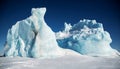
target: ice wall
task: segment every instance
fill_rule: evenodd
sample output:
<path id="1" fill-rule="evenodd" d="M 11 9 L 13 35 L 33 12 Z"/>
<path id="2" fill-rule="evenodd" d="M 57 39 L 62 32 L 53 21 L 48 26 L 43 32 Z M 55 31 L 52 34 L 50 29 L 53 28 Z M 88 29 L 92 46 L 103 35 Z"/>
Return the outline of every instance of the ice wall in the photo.
<path id="1" fill-rule="evenodd" d="M 81 20 L 76 24 L 73 25 L 73 26 L 70 24 L 65 23 L 65 29 L 62 31 L 57 32 L 56 35 L 57 41 L 59 45 L 60 46 L 64 48 L 71 49 L 75 51 L 81 53 L 79 54 L 94 56 L 109 56 L 113 57 L 114 56 L 118 56 L 118 54 L 119 54 L 117 50 L 111 48 L 110 44 L 112 41 L 112 40 L 109 33 L 108 32 L 104 30 L 102 23 L 97 23 L 96 20 L 92 20 L 85 19 Z"/>
<path id="2" fill-rule="evenodd" d="M 64 55 L 64 54 L 63 50 L 59 47 L 56 41 L 55 33 L 51 30 L 51 29 L 46 23 L 44 20 L 44 16 L 46 11 L 46 8 L 33 8 L 32 11 L 32 15 L 26 19 L 24 20 L 19 21 L 14 25 L 13 25 L 11 29 L 8 30 L 7 39 L 7 41 L 5 47 L 5 56 L 15 57 L 14 56 L 28 57 L 43 58 L 56 57 Z"/>

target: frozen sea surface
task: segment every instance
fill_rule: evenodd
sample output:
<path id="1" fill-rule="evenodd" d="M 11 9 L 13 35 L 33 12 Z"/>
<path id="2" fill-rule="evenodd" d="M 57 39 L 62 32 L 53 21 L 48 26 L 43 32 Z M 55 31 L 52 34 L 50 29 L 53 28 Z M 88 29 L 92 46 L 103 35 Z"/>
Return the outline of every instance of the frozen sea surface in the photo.
<path id="1" fill-rule="evenodd" d="M 21 57 L 23 58 L 17 57 L 12 58 L 6 57 L 0 57 L 0 69 L 120 69 L 120 58 L 110 58 L 96 57 L 80 56 L 74 56 L 76 55 L 72 56 L 68 55 L 67 56 L 59 57 L 60 58 L 48 59 L 41 59 L 29 58 L 25 58 Z"/>

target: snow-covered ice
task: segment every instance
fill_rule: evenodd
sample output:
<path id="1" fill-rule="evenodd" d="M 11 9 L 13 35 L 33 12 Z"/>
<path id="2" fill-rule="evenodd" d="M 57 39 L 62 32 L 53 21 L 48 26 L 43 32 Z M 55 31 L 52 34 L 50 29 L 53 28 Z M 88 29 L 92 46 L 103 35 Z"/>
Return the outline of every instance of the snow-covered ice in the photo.
<path id="1" fill-rule="evenodd" d="M 44 19 L 45 11 L 46 13 L 46 8 L 33 8 L 31 12 L 32 12 L 32 15 L 26 19 L 19 21 L 14 25 L 13 25 L 11 29 L 8 30 L 7 38 L 4 50 L 4 53 L 6 57 L 0 57 L 0 69 L 120 69 L 120 57 L 118 57 L 120 54 L 118 51 L 112 48 L 111 48 L 110 44 L 112 41 L 112 40 L 109 33 L 108 32 L 104 30 L 102 23 L 97 23 L 96 20 L 90 20 L 86 19 L 82 20 L 81 19 L 79 23 L 73 25 L 65 23 L 65 29 L 56 33 L 52 31 L 52 30 L 46 23 Z M 101 56 L 99 57 L 91 57 L 93 56 Z M 29 57 L 34 57 L 32 58 L 27 58 Z M 61 56 L 63 57 L 58 57 Z"/>
<path id="2" fill-rule="evenodd" d="M 23 58 L 16 57 L 12 58 L 6 57 L 1 57 L 0 60 L 0 69 L 120 69 L 120 58 L 106 58 L 98 57 L 82 56 L 69 56 L 71 55 L 52 59 L 39 59 L 29 58 L 25 58 L 21 57 Z"/>

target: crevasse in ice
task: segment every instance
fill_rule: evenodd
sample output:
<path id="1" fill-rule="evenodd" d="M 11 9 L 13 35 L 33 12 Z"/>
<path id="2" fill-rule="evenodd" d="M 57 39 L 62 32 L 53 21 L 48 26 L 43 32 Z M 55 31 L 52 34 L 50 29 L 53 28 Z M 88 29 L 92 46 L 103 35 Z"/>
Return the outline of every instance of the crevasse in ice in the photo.
<path id="1" fill-rule="evenodd" d="M 65 29 L 62 31 L 57 32 L 56 34 L 56 38 L 59 45 L 60 46 L 63 48 L 75 50 L 74 51 L 81 53 L 79 54 L 94 56 L 118 56 L 119 52 L 116 50 L 112 48 L 111 48 L 110 44 L 112 41 L 112 40 L 109 33 L 106 30 L 105 32 L 102 24 L 103 23 L 97 23 L 96 20 L 92 20 L 84 19 L 82 20 L 81 20 L 76 24 L 73 25 L 73 26 L 70 24 L 65 23 Z"/>
<path id="2" fill-rule="evenodd" d="M 46 23 L 44 20 L 44 16 L 46 11 L 46 8 L 33 8 L 32 11 L 32 15 L 26 19 L 21 21 L 19 21 L 14 25 L 13 25 L 11 29 L 8 30 L 7 38 L 7 42 L 5 48 L 6 48 L 5 51 L 5 56 L 9 56 L 14 57 L 14 56 L 29 57 L 33 57 L 38 58 L 42 57 L 44 58 L 55 57 L 64 55 L 64 53 L 62 49 L 58 46 L 56 39 L 55 34 L 51 29 Z"/>

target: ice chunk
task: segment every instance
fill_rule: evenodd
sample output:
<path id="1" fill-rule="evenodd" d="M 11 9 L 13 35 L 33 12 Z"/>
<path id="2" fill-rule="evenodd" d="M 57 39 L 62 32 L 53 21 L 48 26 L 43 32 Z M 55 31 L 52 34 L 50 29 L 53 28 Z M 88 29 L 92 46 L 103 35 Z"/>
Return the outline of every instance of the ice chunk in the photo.
<path id="1" fill-rule="evenodd" d="M 85 20 L 80 20 L 80 22 L 76 24 L 75 24 L 72 26 L 70 26 L 70 29 L 65 32 L 66 30 L 66 25 L 68 28 L 69 24 L 65 23 L 65 30 L 61 31 L 56 33 L 56 37 L 59 45 L 60 46 L 64 48 L 71 49 L 76 51 L 80 53 L 80 54 L 94 56 L 118 56 L 118 54 L 117 50 L 111 48 L 110 44 L 112 41 L 112 40 L 109 33 L 106 31 L 104 31 L 103 25 L 101 23 L 97 23 L 96 20 L 92 20 L 84 19 Z"/>
<path id="2" fill-rule="evenodd" d="M 44 20 L 44 16 L 46 11 L 46 8 L 33 8 L 32 11 L 32 16 L 31 16 L 28 18 L 24 20 L 20 21 L 19 21 L 14 25 L 13 25 L 11 29 L 9 29 L 7 36 L 7 40 L 5 52 L 5 56 L 9 56 L 14 57 L 14 56 L 29 57 L 33 57 L 38 58 L 42 57 L 43 58 L 56 57 L 64 55 L 64 51 L 58 46 L 56 39 L 55 34 L 51 29 L 46 23 Z"/>

